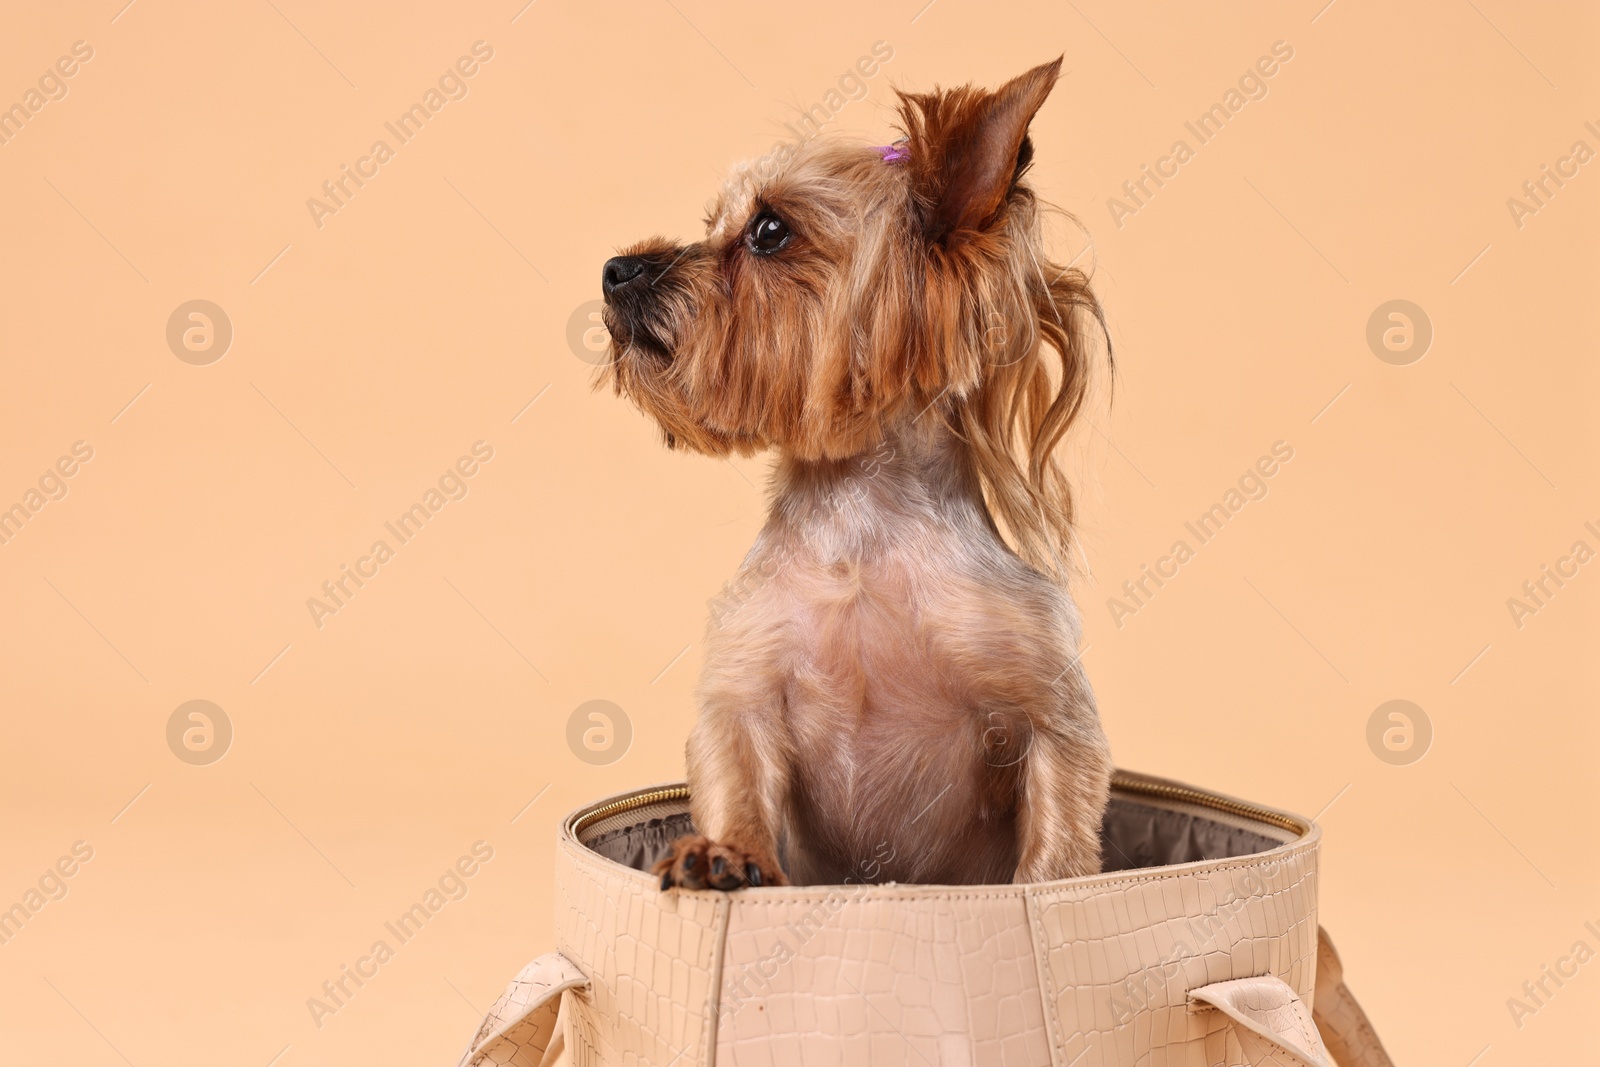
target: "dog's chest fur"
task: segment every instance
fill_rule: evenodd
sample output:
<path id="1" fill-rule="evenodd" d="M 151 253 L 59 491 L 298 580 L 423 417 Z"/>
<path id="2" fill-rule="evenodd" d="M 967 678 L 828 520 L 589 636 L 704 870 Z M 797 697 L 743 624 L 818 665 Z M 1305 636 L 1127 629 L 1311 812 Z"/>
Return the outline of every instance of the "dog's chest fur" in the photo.
<path id="1" fill-rule="evenodd" d="M 884 881 L 965 883 L 1009 881 L 1018 862 L 1015 822 L 1028 735 L 1027 704 L 1043 698 L 1020 679 L 1040 672 L 1003 668 L 1035 662 L 1044 643 L 1055 658 L 1076 637 L 1073 610 L 1066 596 L 1002 545 L 969 478 L 952 463 L 954 452 L 937 444 L 904 441 L 842 464 L 786 464 L 771 520 L 719 608 L 707 666 L 771 671 L 782 700 L 776 714 L 790 762 L 781 839 L 784 864 L 797 884 Z"/>

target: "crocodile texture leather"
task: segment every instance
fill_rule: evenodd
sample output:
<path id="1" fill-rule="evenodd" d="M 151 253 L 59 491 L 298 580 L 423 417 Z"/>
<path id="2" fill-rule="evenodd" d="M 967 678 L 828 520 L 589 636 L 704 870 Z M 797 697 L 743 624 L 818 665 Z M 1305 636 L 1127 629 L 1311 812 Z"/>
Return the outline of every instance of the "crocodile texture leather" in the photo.
<path id="1" fill-rule="evenodd" d="M 845 887 L 829 893 L 790 892 L 737 903 L 730 916 L 722 976 L 716 1064 L 794 1066 L 818 1063 L 903 1065 L 969 1063 L 1014 1067 L 1052 1062 L 1024 897 L 1005 887 L 898 887 Z"/>
<path id="2" fill-rule="evenodd" d="M 1315 875 L 1320 830 L 1288 815 L 1269 823 L 1234 814 L 1209 816 L 1216 825 L 1247 828 L 1271 848 L 1241 856 L 1171 863 L 1049 883 L 981 886 L 881 885 L 766 887 L 735 892 L 660 890 L 655 879 L 587 848 L 582 827 L 614 841 L 628 825 L 613 799 L 569 815 L 558 837 L 556 872 L 557 948 L 523 973 L 486 1019 L 463 1064 L 592 1067 L 752 1067 L 947 1065 L 1010 1067 L 1222 1067 L 1267 1062 L 1296 1067 L 1329 1067 L 1330 1059 L 1307 1008 L 1327 997 L 1340 1014 L 1316 1017 L 1342 1067 L 1391 1067 L 1370 1029 L 1327 1034 L 1360 1014 L 1342 984 L 1320 979 Z M 634 813 L 644 837 L 686 807 L 680 799 Z M 1195 804 L 1162 806 L 1161 818 L 1203 818 Z"/>
<path id="3" fill-rule="evenodd" d="M 652 876 L 600 859 L 564 832 L 558 847 L 556 869 L 557 948 L 592 978 L 591 991 L 575 1000 L 567 1042 L 575 1067 L 629 1063 L 691 1066 L 710 1063 L 714 1032 L 709 1024 L 716 1006 L 715 978 L 731 897 L 714 891 L 663 893 Z"/>
<path id="4" fill-rule="evenodd" d="M 1126 872 L 1114 878 L 1101 877 L 1028 887 L 1047 1004 L 1054 1006 L 1052 1043 L 1064 1054 L 1061 1064 L 1080 1054 L 1079 1067 L 1103 1067 L 1139 1063 L 1159 1067 L 1226 1062 L 1209 1052 L 1227 1021 L 1189 1008 L 1190 989 L 1235 978 L 1271 975 L 1308 999 L 1314 989 L 1316 833 L 1315 829 L 1297 842 L 1254 857 Z"/>

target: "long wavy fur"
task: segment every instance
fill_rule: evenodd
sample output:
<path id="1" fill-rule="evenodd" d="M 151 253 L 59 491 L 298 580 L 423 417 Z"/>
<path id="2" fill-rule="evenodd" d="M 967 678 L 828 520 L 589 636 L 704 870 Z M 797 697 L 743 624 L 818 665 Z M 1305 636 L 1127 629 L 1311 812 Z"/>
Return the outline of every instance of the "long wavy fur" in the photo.
<path id="1" fill-rule="evenodd" d="M 947 367 L 977 366 L 976 388 L 962 389 L 958 370 L 943 408 L 952 427 L 966 443 L 992 515 L 1019 555 L 1044 572 L 1064 579 L 1073 541 L 1074 497 L 1057 451 L 1085 403 L 1091 379 L 1095 327 L 1105 339 L 1107 367 L 1112 367 L 1112 346 L 1103 310 L 1084 271 L 1051 263 L 1045 254 L 1040 202 L 1023 180 L 1034 155 L 1026 124 L 1055 82 L 1060 62 L 1026 74 L 995 93 L 972 89 L 901 95 L 901 120 L 909 145 L 912 185 L 932 247 L 928 269 L 929 315 L 960 323 L 958 329 L 937 331 L 966 351 L 934 353 Z M 1009 170 L 1009 182 L 997 183 L 991 196 L 960 187 L 964 177 L 983 172 L 986 153 L 991 167 Z"/>

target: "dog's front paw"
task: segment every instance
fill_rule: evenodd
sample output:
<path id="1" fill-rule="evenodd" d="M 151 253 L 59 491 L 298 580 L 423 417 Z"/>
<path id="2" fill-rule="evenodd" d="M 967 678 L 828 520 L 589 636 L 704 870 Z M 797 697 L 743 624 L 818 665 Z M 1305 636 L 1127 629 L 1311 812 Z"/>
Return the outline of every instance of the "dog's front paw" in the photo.
<path id="1" fill-rule="evenodd" d="M 671 888 L 733 890 L 748 886 L 757 887 L 789 884 L 780 867 L 771 857 L 748 852 L 734 845 L 720 844 L 700 835 L 687 835 L 675 839 L 668 854 L 654 865 L 652 872 L 659 876 L 662 890 Z"/>

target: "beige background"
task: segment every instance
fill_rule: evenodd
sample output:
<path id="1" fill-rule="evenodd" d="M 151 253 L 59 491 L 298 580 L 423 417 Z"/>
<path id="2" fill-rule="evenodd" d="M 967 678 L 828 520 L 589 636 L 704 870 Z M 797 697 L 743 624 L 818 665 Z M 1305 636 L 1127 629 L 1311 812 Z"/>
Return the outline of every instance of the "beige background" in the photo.
<path id="1" fill-rule="evenodd" d="M 1600 963 L 1591 963 L 1518 1028 L 1505 1002 L 1599 925 L 1594 646 L 1600 616 L 1600 563 L 1589 563 L 1519 629 L 1506 601 L 1600 525 L 1594 446 L 1598 170 L 1592 161 L 1518 228 L 1506 201 L 1581 140 L 1600 151 L 1594 11 L 1483 0 L 1215 5 L 820 3 L 784 9 L 699 1 L 320 5 L 294 0 L 10 5 L 0 37 L 0 104 L 17 101 L 80 39 L 95 53 L 0 152 L 1 507 L 19 501 L 78 440 L 95 454 L 0 552 L 0 908 L 19 901 L 78 840 L 94 854 L 0 951 L 0 1063 L 307 1065 L 452 1062 L 482 1011 L 522 963 L 551 946 L 550 847 L 558 815 L 611 791 L 680 776 L 706 601 L 730 575 L 761 521 L 764 463 L 667 455 L 637 412 L 601 393 L 566 335 L 614 248 L 656 231 L 690 238 L 725 166 L 766 149 L 880 39 L 894 56 L 829 125 L 889 141 L 891 87 L 998 81 L 1064 51 L 1068 73 L 1036 123 L 1036 185 L 1092 234 L 1059 233 L 1060 255 L 1093 257 L 1121 359 L 1115 404 L 1080 435 L 1088 663 L 1119 763 L 1316 815 L 1327 830 L 1321 905 L 1357 988 L 1400 1063 L 1505 1065 L 1596 1058 Z M 1137 614 L 1117 625 L 1106 603 L 1280 439 L 1295 458 Z M 336 614 L 315 625 L 305 604 L 480 439 L 495 458 Z M 494 58 L 321 229 L 305 204 L 480 39 Z M 1295 52 L 1254 100 L 1119 229 L 1106 205 L 1280 39 Z M 316 1026 L 306 1005 L 480 839 L 495 857 L 341 1009 Z M 1364 338 L 1374 308 L 1401 297 L 1425 308 L 1436 333 L 1426 357 L 1405 367 L 1379 361 Z M 235 334 L 221 361 L 200 367 L 176 359 L 164 336 L 173 309 L 196 298 L 222 306 Z M 1418 703 L 1436 734 L 1420 763 L 1388 765 L 1366 743 L 1368 716 L 1391 698 Z M 167 748 L 168 716 L 194 698 L 222 707 L 236 733 L 222 761 L 194 767 Z M 635 735 L 620 761 L 591 767 L 568 749 L 567 718 L 591 698 L 619 704 Z"/>

